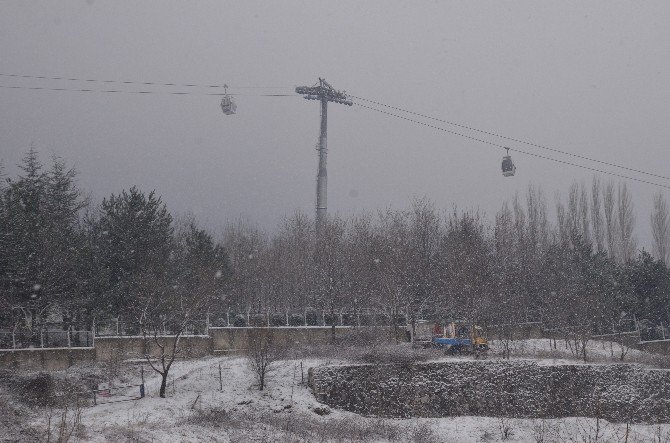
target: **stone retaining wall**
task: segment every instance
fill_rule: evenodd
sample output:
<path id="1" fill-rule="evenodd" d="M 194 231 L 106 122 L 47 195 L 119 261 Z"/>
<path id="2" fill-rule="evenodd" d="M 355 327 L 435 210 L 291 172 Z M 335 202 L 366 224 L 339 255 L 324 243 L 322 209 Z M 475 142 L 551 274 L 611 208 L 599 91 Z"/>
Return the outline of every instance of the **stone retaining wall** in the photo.
<path id="1" fill-rule="evenodd" d="M 358 365 L 310 368 L 310 385 L 318 399 L 330 406 L 361 414 L 388 417 L 436 417 L 468 415 L 531 418 L 555 418 L 573 416 L 599 417 L 616 422 L 670 423 L 670 371 L 645 369 L 635 365 L 541 365 L 528 361 L 509 362 L 495 361 L 459 361 L 451 362 L 421 363 L 412 365 Z"/>

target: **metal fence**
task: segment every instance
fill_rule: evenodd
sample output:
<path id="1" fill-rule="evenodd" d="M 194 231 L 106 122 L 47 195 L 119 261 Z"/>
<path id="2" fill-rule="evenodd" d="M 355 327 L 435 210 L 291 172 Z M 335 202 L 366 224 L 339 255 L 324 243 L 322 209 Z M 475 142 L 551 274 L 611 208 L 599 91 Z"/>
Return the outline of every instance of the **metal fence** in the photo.
<path id="1" fill-rule="evenodd" d="M 143 329 L 140 323 L 136 321 L 129 321 L 116 318 L 118 319 L 109 319 L 95 322 L 95 337 L 125 336 L 139 336 L 143 335 Z M 186 326 L 185 330 L 182 331 L 182 335 L 208 335 L 209 324 L 207 319 L 190 321 Z M 157 333 L 161 335 L 174 335 L 180 326 L 171 325 L 168 321 L 159 326 Z M 154 334 L 152 329 L 149 333 Z"/>
<path id="2" fill-rule="evenodd" d="M 355 311 L 342 309 L 330 310 L 307 309 L 301 312 L 291 311 L 283 312 L 275 310 L 257 311 L 236 311 L 231 309 L 221 316 L 214 316 L 189 322 L 181 335 L 208 335 L 209 327 L 298 327 L 321 326 L 388 326 L 394 324 L 392 315 L 372 309 L 360 309 Z M 139 322 L 115 318 L 95 322 L 95 337 L 123 336 L 142 336 L 142 329 Z M 157 332 L 162 335 L 174 335 L 177 329 L 166 321 Z M 398 313 L 395 318 L 395 324 L 404 327 L 407 323 L 407 316 L 403 313 Z"/>
<path id="3" fill-rule="evenodd" d="M 308 308 L 301 312 L 268 310 L 263 312 L 253 311 L 241 311 L 227 310 L 225 317 L 216 319 L 212 326 L 244 327 L 249 326 L 257 326 L 261 327 L 270 326 L 291 326 L 295 327 L 308 326 L 386 326 L 394 324 L 404 327 L 407 323 L 407 317 L 404 312 L 395 315 L 395 323 L 393 315 L 382 311 L 368 308 L 354 310 L 346 309 L 323 309 L 319 310 Z"/>
<path id="4" fill-rule="evenodd" d="M 69 328 L 65 330 L 46 327 L 32 330 L 22 329 L 0 329 L 0 349 L 50 348 L 71 347 L 89 347 L 93 346 L 93 335 L 91 331 L 86 331 L 76 330 Z"/>
<path id="5" fill-rule="evenodd" d="M 670 330 L 667 325 L 663 325 L 662 323 L 658 325 L 653 325 L 645 323 L 641 321 L 638 326 L 639 326 L 639 333 L 641 341 L 661 341 L 670 340 Z"/>

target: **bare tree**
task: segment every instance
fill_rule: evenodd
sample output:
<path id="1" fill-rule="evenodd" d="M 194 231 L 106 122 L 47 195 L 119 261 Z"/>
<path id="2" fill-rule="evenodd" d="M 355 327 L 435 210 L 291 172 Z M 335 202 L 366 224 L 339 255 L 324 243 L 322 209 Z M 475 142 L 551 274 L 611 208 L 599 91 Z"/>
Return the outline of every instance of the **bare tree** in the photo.
<path id="1" fill-rule="evenodd" d="M 342 305 L 343 301 L 345 284 L 348 279 L 345 256 L 344 252 L 346 247 L 345 240 L 346 225 L 344 220 L 336 216 L 327 218 L 317 236 L 314 258 L 315 264 L 315 278 L 318 301 L 322 308 L 327 308 L 330 312 L 331 338 L 335 340 L 336 320 L 335 308 Z"/>
<path id="2" fill-rule="evenodd" d="M 407 308 L 407 301 L 410 297 L 410 270 L 407 265 L 411 258 L 409 246 L 410 238 L 408 220 L 408 213 L 404 211 L 393 211 L 389 209 L 380 214 L 380 245 L 375 263 L 375 273 L 378 279 L 378 286 L 381 291 L 380 300 L 384 310 L 388 312 L 392 319 L 394 328 L 393 333 L 397 338 L 397 323 L 394 318 L 401 308 Z M 413 316 L 409 320 L 412 326 L 409 340 L 413 340 L 414 326 Z M 406 313 L 411 315 L 410 311 Z"/>
<path id="3" fill-rule="evenodd" d="M 166 324 L 164 321 L 165 317 L 152 315 L 154 311 L 147 304 L 140 318 L 140 326 L 145 345 L 146 352 L 144 356 L 151 368 L 161 376 L 161 383 L 159 391 L 159 397 L 165 398 L 168 375 L 171 368 L 178 354 L 180 340 L 188 324 L 189 317 L 184 317 L 178 323 L 170 322 L 170 336 L 167 335 Z M 153 355 L 149 350 L 154 349 Z"/>
<path id="4" fill-rule="evenodd" d="M 618 229 L 621 256 L 620 258 L 621 262 L 625 263 L 633 257 L 636 247 L 636 243 L 633 234 L 635 220 L 632 199 L 625 183 L 620 183 L 618 187 L 617 198 L 617 215 L 619 230 Z"/>
<path id="5" fill-rule="evenodd" d="M 592 184 L 591 195 L 591 222 L 593 230 L 593 238 L 596 250 L 596 252 L 601 252 L 605 251 L 605 230 L 603 224 L 603 216 L 601 210 L 601 186 L 599 176 L 594 175 Z"/>
<path id="6" fill-rule="evenodd" d="M 569 244 L 570 234 L 568 219 L 565 207 L 561 201 L 560 194 L 556 193 L 555 199 L 556 203 L 557 231 L 558 240 L 562 244 Z"/>
<path id="7" fill-rule="evenodd" d="M 231 285 L 231 302 L 237 304 L 238 311 L 247 311 L 252 309 L 259 313 L 266 306 L 262 284 L 263 270 L 261 266 L 260 258 L 267 249 L 267 241 L 266 234 L 257 227 L 250 223 L 242 220 L 227 226 L 224 235 L 224 246 L 228 252 L 232 272 Z"/>
<path id="8" fill-rule="evenodd" d="M 519 244 L 523 243 L 525 235 L 526 227 L 526 217 L 525 212 L 521 203 L 519 197 L 518 193 L 515 194 L 512 204 L 514 216 L 514 226 L 516 233 L 516 239 Z"/>
<path id="9" fill-rule="evenodd" d="M 573 182 L 569 189 L 567 205 L 567 221 L 569 229 L 570 240 L 575 239 L 577 235 L 582 234 L 581 223 L 581 217 L 579 205 L 580 203 L 580 192 L 578 182 Z"/>
<path id="10" fill-rule="evenodd" d="M 138 305 L 129 308 L 137 311 L 141 334 L 144 340 L 145 358 L 152 369 L 161 376 L 160 397 L 165 397 L 168 374 L 175 360 L 184 351 L 180 346 L 181 338 L 193 324 L 194 320 L 204 318 L 220 290 L 221 273 L 212 254 L 202 250 L 201 245 L 194 245 L 188 254 L 183 254 L 178 251 L 173 252 L 173 263 L 168 267 L 144 273 L 140 278 L 135 290 Z"/>
<path id="11" fill-rule="evenodd" d="M 603 202 L 604 210 L 605 228 L 607 244 L 608 255 L 610 259 L 615 260 L 617 257 L 617 244 L 618 234 L 617 236 L 618 227 L 617 218 L 614 213 L 615 205 L 614 185 L 610 180 L 603 189 Z"/>
<path id="12" fill-rule="evenodd" d="M 437 214 L 433 203 L 425 199 L 415 199 L 412 204 L 412 210 L 409 215 L 408 243 L 410 254 L 409 261 L 405 265 L 409 268 L 409 273 L 407 306 L 412 324 L 413 329 L 415 321 L 421 314 L 435 299 L 437 292 L 435 277 L 437 273 L 437 255 L 439 242 L 440 224 L 440 219 Z"/>
<path id="13" fill-rule="evenodd" d="M 670 262 L 670 218 L 668 212 L 668 208 L 660 190 L 654 197 L 651 221 L 653 240 L 653 252 L 657 259 L 662 261 L 667 264 Z"/>
<path id="14" fill-rule="evenodd" d="M 249 330 L 246 354 L 249 365 L 254 373 L 258 383 L 259 390 L 264 390 L 267 383 L 267 377 L 275 368 L 274 363 L 282 358 L 286 348 L 277 340 L 273 330 L 270 328 L 253 328 Z"/>
<path id="15" fill-rule="evenodd" d="M 527 200 L 528 226 L 527 225 L 528 241 L 532 250 L 536 251 L 540 248 L 546 247 L 548 240 L 548 224 L 546 203 L 541 188 L 535 188 L 531 183 L 528 187 Z"/>
<path id="16" fill-rule="evenodd" d="M 144 357 L 152 369 L 161 376 L 161 382 L 159 396 L 165 398 L 166 389 L 169 372 L 175 360 L 181 352 L 180 341 L 193 319 L 193 315 L 205 309 L 205 299 L 195 299 L 191 297 L 183 297 L 166 288 L 151 290 L 150 294 L 144 297 L 144 305 L 139 318 L 140 328 L 144 341 L 145 353 Z"/>
<path id="17" fill-rule="evenodd" d="M 580 220 L 580 233 L 582 236 L 584 241 L 590 242 L 591 240 L 590 230 L 589 209 L 589 200 L 587 188 L 586 188 L 583 183 L 580 186 L 579 210 Z"/>

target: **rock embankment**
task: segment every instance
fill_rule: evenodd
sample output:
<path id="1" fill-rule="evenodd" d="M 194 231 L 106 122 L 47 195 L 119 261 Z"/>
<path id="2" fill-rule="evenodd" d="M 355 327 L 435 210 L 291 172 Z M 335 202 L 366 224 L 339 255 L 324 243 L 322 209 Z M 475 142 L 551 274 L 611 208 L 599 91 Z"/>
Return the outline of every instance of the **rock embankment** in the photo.
<path id="1" fill-rule="evenodd" d="M 474 416 L 498 416 L 524 418 L 556 418 L 572 416 L 599 417 L 613 422 L 670 423 L 670 371 L 647 369 L 641 366 L 620 364 L 606 365 L 539 365 L 530 361 L 505 362 L 501 361 L 455 361 L 445 362 L 420 363 L 409 365 L 367 365 L 327 366 L 310 369 L 310 385 L 318 399 L 332 407 L 362 414 L 386 417 L 437 417 L 469 415 Z"/>

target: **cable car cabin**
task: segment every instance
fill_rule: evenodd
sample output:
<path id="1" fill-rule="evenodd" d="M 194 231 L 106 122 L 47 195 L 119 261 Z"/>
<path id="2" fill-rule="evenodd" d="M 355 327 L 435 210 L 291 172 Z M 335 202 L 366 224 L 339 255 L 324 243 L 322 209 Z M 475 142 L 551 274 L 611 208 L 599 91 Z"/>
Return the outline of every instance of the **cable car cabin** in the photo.
<path id="1" fill-rule="evenodd" d="M 506 155 L 503 157 L 502 164 L 502 173 L 504 177 L 514 176 L 515 175 L 516 167 L 513 162 L 510 155 Z"/>
<path id="2" fill-rule="evenodd" d="M 224 114 L 227 115 L 231 115 L 236 113 L 236 104 L 230 96 L 226 95 L 222 97 L 221 104 L 221 108 Z"/>

